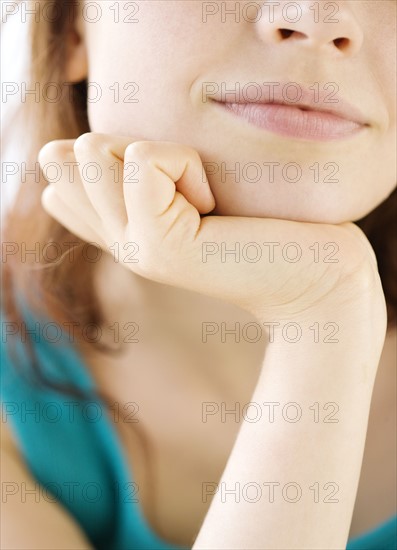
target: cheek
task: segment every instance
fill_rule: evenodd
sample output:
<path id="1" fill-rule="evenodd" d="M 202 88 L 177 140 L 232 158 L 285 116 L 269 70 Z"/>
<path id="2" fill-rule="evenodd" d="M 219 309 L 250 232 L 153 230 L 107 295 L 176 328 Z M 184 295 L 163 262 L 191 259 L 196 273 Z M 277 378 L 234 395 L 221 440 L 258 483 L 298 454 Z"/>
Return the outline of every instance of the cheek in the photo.
<path id="1" fill-rule="evenodd" d="M 95 132 L 136 136 L 140 131 L 143 135 L 154 116 L 158 117 L 161 113 L 156 106 L 163 104 L 161 87 L 167 86 L 165 79 L 161 79 L 158 72 L 159 66 L 155 63 L 147 63 L 149 53 L 141 46 L 141 55 L 136 54 L 138 45 L 132 37 L 128 42 L 123 36 L 119 35 L 110 41 L 111 49 L 105 49 L 101 44 L 97 50 L 94 45 L 89 48 L 92 53 L 90 61 L 90 77 L 88 105 L 89 118 L 91 130 Z M 153 116 L 149 117 L 150 111 Z"/>
<path id="2" fill-rule="evenodd" d="M 169 1 L 139 3 L 138 24 L 114 24 L 110 17 L 87 31 L 91 88 L 94 99 L 99 85 L 100 99 L 89 102 L 89 118 L 92 131 L 138 136 L 144 139 L 169 139 L 177 119 L 183 137 L 183 127 L 191 122 L 192 112 L 191 89 L 196 79 L 208 70 L 215 48 L 209 52 L 208 43 L 214 43 L 214 36 L 221 40 L 222 34 L 209 25 L 203 25 L 201 2 L 177 2 Z"/>

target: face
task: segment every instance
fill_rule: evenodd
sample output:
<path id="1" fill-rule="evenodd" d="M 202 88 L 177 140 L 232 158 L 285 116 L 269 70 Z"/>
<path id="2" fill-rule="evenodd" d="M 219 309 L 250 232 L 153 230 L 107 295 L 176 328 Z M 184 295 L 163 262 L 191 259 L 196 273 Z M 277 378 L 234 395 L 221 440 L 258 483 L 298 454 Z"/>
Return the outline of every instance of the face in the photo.
<path id="1" fill-rule="evenodd" d="M 395 78 L 396 70 L 396 0 L 358 0 L 311 3 L 307 1 L 249 2 L 211 2 L 176 0 L 146 2 L 86 3 L 82 26 L 87 51 L 90 88 L 89 119 L 92 132 L 126 135 L 135 140 L 175 141 L 191 146 L 200 153 L 216 203 L 215 215 L 269 217 L 311 222 L 338 223 L 360 219 L 389 196 L 396 184 L 395 140 L 396 132 Z M 102 4 L 100 17 L 89 4 Z M 94 101 L 100 85 L 101 99 Z"/>

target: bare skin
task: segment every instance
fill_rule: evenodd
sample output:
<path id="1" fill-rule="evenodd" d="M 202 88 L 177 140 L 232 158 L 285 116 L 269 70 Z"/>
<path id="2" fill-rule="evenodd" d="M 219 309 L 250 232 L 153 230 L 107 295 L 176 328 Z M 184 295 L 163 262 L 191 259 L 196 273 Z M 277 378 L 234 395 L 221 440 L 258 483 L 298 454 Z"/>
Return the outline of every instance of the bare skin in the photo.
<path id="1" fill-rule="evenodd" d="M 310 408 L 314 402 L 336 402 L 343 412 L 341 423 L 333 424 L 332 430 L 325 423 L 316 424 L 306 416 L 301 423 L 252 423 L 245 418 L 234 432 L 213 479 L 199 478 L 189 491 L 199 515 L 192 527 L 193 510 L 180 528 L 181 516 L 187 511 L 179 509 L 174 518 L 175 536 L 189 539 L 194 548 L 301 548 L 338 548 L 346 544 L 358 485 L 372 392 L 385 335 L 386 313 L 374 253 L 362 232 L 352 224 L 334 225 L 308 224 L 269 219 L 221 217 L 199 217 L 215 208 L 208 182 L 197 180 L 202 171 L 200 157 L 191 148 L 172 142 L 130 142 L 128 137 L 88 134 L 76 140 L 53 142 L 43 148 L 38 157 L 42 166 L 51 158 L 76 159 L 80 168 L 89 157 L 100 160 L 104 176 L 95 186 L 81 175 L 71 183 L 63 177 L 45 190 L 42 200 L 46 211 L 84 240 L 95 238 L 105 252 L 116 241 L 122 251 L 130 241 L 139 243 L 140 257 L 138 263 L 129 263 L 124 252 L 118 260 L 127 270 L 156 282 L 223 300 L 246 311 L 260 322 L 294 320 L 305 325 L 318 322 L 323 326 L 331 320 L 341 329 L 341 338 L 331 351 L 328 343 L 299 339 L 293 348 L 280 338 L 270 343 L 253 388 L 251 401 L 301 402 L 303 408 Z M 148 346 L 133 363 L 122 364 L 119 358 L 118 395 L 125 389 L 123 370 L 129 369 L 138 395 L 149 396 L 155 407 L 143 406 L 143 422 L 154 429 L 156 446 L 161 439 L 172 457 L 167 468 L 164 454 L 161 462 L 168 473 L 177 457 L 184 456 L 181 469 L 191 468 L 201 454 L 196 449 L 190 461 L 185 458 L 185 448 L 175 447 L 158 415 L 165 421 L 164 402 L 150 390 L 153 378 L 159 383 L 160 395 L 170 396 L 171 424 L 186 410 L 193 415 L 185 425 L 189 434 L 199 410 L 193 397 L 176 408 L 172 388 L 164 395 L 168 377 L 164 371 L 155 369 L 148 385 L 147 372 L 166 361 L 170 354 L 157 345 L 153 320 L 148 323 L 143 319 Z M 238 262 L 221 267 L 213 258 L 203 263 L 202 252 L 204 244 L 219 240 L 253 242 L 265 236 L 271 242 L 295 238 L 306 250 L 314 238 L 322 243 L 337 242 L 341 258 L 335 263 L 314 262 L 308 256 L 298 265 L 291 266 L 282 260 L 265 264 Z M 331 508 L 322 500 L 300 499 L 292 508 L 285 498 L 279 498 L 278 503 L 259 501 L 253 506 L 245 498 L 242 503 L 224 501 L 221 493 L 216 493 L 207 511 L 201 507 L 209 499 L 198 498 L 205 482 L 220 483 L 220 488 L 265 477 L 278 483 L 298 478 L 309 491 L 313 483 L 328 487 L 330 482 L 342 491 L 341 500 Z M 140 176 L 134 185 L 111 186 L 107 171 L 112 159 L 127 167 L 132 160 L 139 166 Z M 164 301 L 160 295 L 155 296 L 169 316 L 178 301 L 170 289 Z M 185 370 L 174 367 L 181 363 L 172 361 L 174 369 L 173 381 L 184 395 Z M 133 286 L 116 284 L 116 308 L 127 299 Z M 99 295 L 105 295 L 109 278 L 104 272 L 99 280 Z M 198 404 L 205 400 L 218 402 L 209 386 L 206 392 L 198 397 Z M 180 317 L 187 328 L 190 317 L 185 311 Z M 164 500 L 168 500 L 172 485 L 164 488 Z M 213 447 L 219 449 L 219 441 L 213 432 Z M 176 339 L 177 356 L 181 356 L 180 339 Z M 168 517 L 164 520 L 168 530 L 174 521 Z M 142 375 L 141 364 L 151 365 Z M 190 533 L 181 534 L 190 523 Z M 280 527 L 288 522 L 288 533 Z M 195 338 L 200 334 L 196 323 Z"/>
<path id="2" fill-rule="evenodd" d="M 117 278 L 113 260 L 109 255 L 111 270 L 98 271 L 98 295 L 108 298 L 103 307 L 110 323 L 131 321 L 131 311 L 135 320 L 141 317 L 144 339 L 146 345 L 112 365 L 100 358 L 95 373 L 95 360 L 88 361 L 100 384 L 120 402 L 127 402 L 132 399 L 130 387 L 132 386 L 142 409 L 143 425 L 155 450 L 156 504 L 148 501 L 144 480 L 144 458 L 139 451 L 139 445 L 126 443 L 126 431 L 120 433 L 130 463 L 141 490 L 141 501 L 147 517 L 158 533 L 166 539 L 183 544 L 194 544 L 194 548 L 210 548 L 219 543 L 224 534 L 230 539 L 222 543 L 222 547 L 230 547 L 230 542 L 257 549 L 268 536 L 268 547 L 290 545 L 316 548 L 320 540 L 328 546 L 336 548 L 346 540 L 350 512 L 353 508 L 362 456 L 360 450 L 364 448 L 367 415 L 384 338 L 383 329 L 385 317 L 381 291 L 376 274 L 373 254 L 365 238 L 349 225 L 342 227 L 318 226 L 314 229 L 318 237 L 322 231 L 340 238 L 342 244 L 343 260 L 337 268 L 337 279 L 327 267 L 327 280 L 322 276 L 325 266 L 317 265 L 310 270 L 299 268 L 300 285 L 296 286 L 295 279 L 287 274 L 285 265 L 270 265 L 264 274 L 262 268 L 234 267 L 236 275 L 220 270 L 211 272 L 211 291 L 236 302 L 225 306 L 198 295 L 187 297 L 188 290 L 176 290 L 167 286 L 159 292 L 141 279 L 137 290 L 126 268 Z M 308 481 L 313 468 L 320 468 L 326 457 L 330 459 L 329 468 L 338 466 L 338 473 L 348 486 L 346 499 L 338 510 L 339 520 L 337 537 L 333 528 L 324 535 L 324 528 L 300 532 L 301 519 L 291 517 L 289 523 L 299 540 L 284 539 L 277 527 L 271 532 L 252 534 L 248 515 L 237 527 L 238 531 L 220 534 L 215 525 L 222 525 L 216 517 L 225 513 L 225 507 L 214 499 L 215 505 L 208 509 L 208 499 L 204 504 L 201 495 L 203 481 L 218 482 L 233 468 L 238 470 L 230 479 L 234 479 L 242 465 L 256 459 L 249 448 L 257 444 L 255 434 L 247 435 L 252 428 L 246 421 L 241 426 L 221 424 L 223 438 L 219 438 L 219 424 L 209 431 L 201 420 L 202 401 L 234 403 L 244 403 L 264 396 L 277 399 L 280 395 L 290 395 L 298 387 L 297 398 L 308 404 L 328 397 L 328 385 L 335 376 L 333 395 L 339 395 L 348 413 L 344 421 L 350 423 L 349 434 L 354 428 L 354 447 L 349 449 L 351 436 L 347 440 L 343 428 L 332 433 L 336 440 L 332 449 L 327 450 L 326 440 L 329 433 L 322 428 L 323 443 L 316 446 L 324 454 L 320 461 L 312 461 L 310 450 L 296 446 L 312 436 L 312 428 L 305 423 L 297 433 L 290 432 L 297 440 L 292 442 L 294 450 L 301 452 L 300 474 Z M 304 343 L 298 345 L 296 354 L 283 343 L 269 345 L 270 357 L 263 362 L 263 347 L 257 348 L 252 371 L 247 375 L 247 358 L 241 355 L 233 361 L 229 351 L 224 357 L 212 347 L 206 348 L 207 357 L 200 357 L 189 370 L 185 364 L 192 365 L 191 352 L 197 345 L 198 330 L 197 321 L 186 313 L 199 309 L 198 321 L 213 321 L 214 310 L 220 320 L 240 318 L 241 313 L 236 311 L 237 304 L 242 303 L 247 310 L 242 321 L 247 322 L 253 318 L 266 320 L 265 311 L 285 319 L 286 296 L 289 310 L 293 312 L 293 317 L 307 321 L 335 319 L 345 324 L 345 331 L 353 331 L 351 336 L 358 340 L 357 349 L 352 347 L 349 339 L 331 355 L 329 349 L 320 344 L 318 349 Z M 163 267 L 160 275 L 155 271 L 163 262 L 152 263 L 150 255 L 139 269 L 148 270 L 149 277 L 178 282 L 183 274 L 177 263 L 185 260 L 179 244 L 179 255 L 175 256 L 174 249 L 180 241 L 177 224 L 169 240 L 162 239 L 162 254 L 169 257 L 172 268 L 168 273 Z M 234 227 L 239 235 L 243 232 L 271 230 L 278 224 L 278 231 L 294 231 L 294 235 L 309 239 L 313 226 L 253 219 L 247 225 L 244 220 L 235 220 Z M 45 206 L 56 217 L 62 218 L 67 210 L 62 203 L 68 196 L 66 187 L 48 188 L 44 201 Z M 136 188 L 138 205 L 141 200 L 141 213 L 149 215 L 171 187 L 171 183 L 162 183 L 156 201 L 154 192 L 147 194 L 147 187 Z M 149 231 L 164 231 L 169 234 L 166 223 L 174 208 L 187 208 L 192 212 L 192 203 L 173 201 L 165 216 L 158 216 L 149 224 L 143 217 L 140 224 L 148 224 L 142 235 L 150 239 Z M 201 260 L 194 255 L 189 258 L 192 269 L 188 287 L 202 288 L 208 273 L 200 264 Z M 162 145 L 145 143 L 144 147 L 127 148 L 128 153 L 145 154 L 145 170 L 151 170 L 153 165 L 146 156 L 152 148 L 160 154 Z M 280 476 L 287 475 L 297 467 L 293 464 L 278 465 L 278 459 L 267 457 L 268 468 Z M 107 200 L 97 194 L 97 188 L 91 191 L 117 225 L 121 219 L 114 216 L 111 203 L 115 204 L 119 199 L 114 194 Z M 256 292 L 267 294 L 278 293 L 278 297 L 271 309 L 258 300 Z M 162 160 L 165 164 L 165 170 L 175 167 L 171 155 L 177 145 L 165 145 L 166 154 Z M 77 234 L 86 231 L 82 221 L 77 214 L 65 222 L 70 226 L 75 226 Z M 98 225 L 94 229 L 102 243 L 106 243 L 109 224 Z M 81 155 L 83 142 L 92 148 L 93 140 L 103 140 L 103 136 L 85 136 L 76 149 Z M 224 221 L 207 218 L 205 227 L 201 224 L 198 236 L 203 231 L 209 231 Z M 183 245 L 190 254 L 196 245 L 189 245 L 190 228 L 184 225 L 186 240 Z M 180 190 L 189 195 L 189 180 L 181 180 L 175 175 Z M 348 466 L 335 457 L 348 452 L 355 458 Z M 111 271 L 114 276 L 113 282 L 117 295 L 107 294 Z M 268 443 L 266 433 L 261 433 L 258 442 L 272 450 L 272 443 Z M 186 446 L 186 441 L 179 434 L 194 434 L 193 445 Z M 144 184 L 156 186 L 158 175 L 154 174 Z M 288 521 L 282 506 L 276 512 L 282 521 Z M 312 285 L 302 298 L 301 290 L 309 279 Z M 189 327 L 193 339 L 186 347 L 182 344 L 188 335 Z M 169 478 L 178 460 L 178 478 Z M 54 144 L 46 148 L 44 155 L 55 154 Z M 130 216 L 130 230 L 136 234 L 133 224 L 140 221 Z M 245 291 L 240 283 L 248 278 L 251 282 Z M 237 379 L 230 375 L 230 365 L 236 367 Z M 309 309 L 310 317 L 304 315 L 309 299 L 313 306 Z M 261 475 L 261 459 L 250 468 L 259 467 L 257 475 Z M 210 447 L 217 450 L 217 456 L 207 456 Z M 163 332 L 173 335 L 174 341 L 170 344 Z M 241 394 L 241 380 L 246 380 L 245 393 Z M 204 197 L 199 194 L 192 199 L 198 204 Z M 158 391 L 153 392 L 153 379 L 159 384 Z M 269 432 L 269 437 L 279 437 L 275 430 Z M 158 399 L 158 394 L 171 397 L 162 401 Z M 101 193 L 110 193 L 111 189 L 103 186 Z M 289 437 L 284 437 L 280 444 L 289 444 Z M 173 322 L 172 313 L 175 309 L 179 313 Z M 201 375 L 203 363 L 207 369 L 205 376 Z M 319 520 L 326 523 L 329 512 Z M 181 327 L 184 327 L 182 338 L 178 338 Z M 319 509 L 315 507 L 311 513 L 318 515 Z M 348 411 L 351 394 L 353 407 Z M 183 486 L 182 494 L 174 489 Z M 186 400 L 186 389 L 192 391 Z M 372 330 L 373 342 L 368 346 Z M 301 375 L 308 380 L 301 384 Z M 192 455 L 186 455 L 187 448 L 192 451 Z M 190 502 L 193 508 L 187 506 L 185 498 Z M 260 523 L 255 523 L 256 529 L 261 529 Z M 334 355 L 338 367 L 335 372 Z M 306 364 L 314 364 L 308 371 Z M 64 144 L 59 147 L 64 155 Z M 318 279 L 313 286 L 313 275 Z M 178 429 L 169 431 L 169 425 Z M 125 300 L 132 295 L 131 303 Z M 362 264 L 366 269 L 356 269 Z M 262 425 L 257 430 L 267 430 Z M 294 368 L 297 361 L 301 368 Z M 175 385 L 180 391 L 175 393 Z M 180 472 L 184 472 L 181 482 Z"/>
<path id="3" fill-rule="evenodd" d="M 264 21 L 222 24 L 216 17 L 203 24 L 200 2 L 142 2 L 141 23 L 132 34 L 130 28 L 113 25 L 109 13 L 96 26 L 79 23 L 70 53 L 68 80 L 77 81 L 87 76 L 107 87 L 123 73 L 137 80 L 145 92 L 138 104 L 117 104 L 112 100 L 90 105 L 90 134 L 76 140 L 49 144 L 41 154 L 40 163 L 78 159 L 82 163 L 97 160 L 104 167 L 127 160 L 141 162 L 144 176 L 137 186 L 114 187 L 106 177 L 95 187 L 85 180 L 60 181 L 46 188 L 42 205 L 56 219 L 83 240 L 96 240 L 104 251 L 114 242 L 139 241 L 145 257 L 134 273 L 156 283 L 131 278 L 129 271 L 105 270 L 98 276 L 99 294 L 110 322 L 139 321 L 143 344 L 131 347 L 117 364 L 96 354 L 85 359 L 100 385 L 122 402 L 137 401 L 141 406 L 142 422 L 153 448 L 157 474 L 155 502 L 145 483 L 145 458 L 128 425 L 115 424 L 141 492 L 141 504 L 154 529 L 166 539 L 204 548 L 342 548 L 349 533 L 358 534 L 388 518 L 396 509 L 390 489 L 392 463 L 381 468 L 384 479 L 380 480 L 375 448 L 387 449 L 391 429 L 379 420 L 383 408 L 389 412 L 396 404 L 385 399 L 394 370 L 387 339 L 383 363 L 377 370 L 384 339 L 385 314 L 382 305 L 383 297 L 370 249 L 348 221 L 360 219 L 387 197 L 395 186 L 395 132 L 394 33 L 391 25 L 396 3 L 338 1 L 340 26 L 311 25 L 309 10 L 286 41 Z M 345 144 L 294 142 L 247 126 L 216 111 L 202 99 L 201 84 L 287 77 L 302 81 L 338 81 L 344 98 L 361 107 L 367 128 Z M 272 240 L 280 235 L 310 244 L 314 238 L 336 240 L 347 246 L 338 273 L 323 269 L 323 265 L 307 266 L 296 273 L 290 266 L 273 266 L 267 271 L 233 265 L 222 271 L 214 262 L 208 269 L 199 260 L 197 242 L 226 238 L 256 241 L 266 234 Z M 210 507 L 201 498 L 202 481 L 231 481 L 249 476 L 279 479 L 300 474 L 305 481 L 322 478 L 322 467 L 328 479 L 342 479 L 340 504 L 329 508 L 305 502 L 290 507 L 279 501 L 270 511 L 262 501 L 253 507 L 226 505 L 215 494 Z M 200 341 L 202 321 L 282 319 L 290 315 L 301 322 L 338 320 L 344 327 L 342 344 L 333 347 L 298 344 L 293 350 L 286 345 L 269 346 L 265 361 L 263 345 L 209 343 L 204 350 Z M 272 426 L 201 421 L 202 401 L 230 403 L 294 398 L 307 404 L 329 399 L 330 392 L 344 413 L 340 425 L 279 424 Z M 264 155 L 283 164 L 295 157 L 305 167 L 334 160 L 344 173 L 339 185 L 315 185 L 305 180 L 300 187 L 287 186 L 280 176 L 269 186 L 264 175 L 258 186 L 225 185 L 217 175 L 202 181 L 197 152 L 204 161 L 263 162 Z M 368 436 L 365 468 L 355 508 L 370 402 L 374 388 L 373 427 Z M 382 488 L 383 504 L 370 516 L 373 487 Z M 216 203 L 218 219 L 198 216 L 212 211 Z M 285 28 L 283 20 L 277 19 L 277 29 Z M 17 530 L 6 541 L 16 541 Z M 164 110 L 164 96 L 170 102 Z M 110 281 L 116 293 L 109 293 Z"/>
<path id="4" fill-rule="evenodd" d="M 183 545 L 189 545 L 198 531 L 210 504 L 200 502 L 202 480 L 218 482 L 240 426 L 232 416 L 224 423 L 208 421 L 205 425 L 201 420 L 202 401 L 227 402 L 230 410 L 237 401 L 244 406 L 250 399 L 260 371 L 264 349 L 263 340 L 256 343 L 241 342 L 237 345 L 230 336 L 228 343 L 221 344 L 219 337 L 214 343 L 201 344 L 201 350 L 193 357 L 183 342 L 186 337 L 186 320 L 190 311 L 192 320 L 191 338 L 198 340 L 196 327 L 210 320 L 245 323 L 255 321 L 248 313 L 221 302 L 209 300 L 199 296 L 161 285 L 139 278 L 134 284 L 138 289 L 140 304 L 136 298 L 129 308 L 124 302 L 125 316 L 119 317 L 120 308 L 114 308 L 108 299 L 101 300 L 109 319 L 118 319 L 121 324 L 132 319 L 142 319 L 142 306 L 147 312 L 143 326 L 153 326 L 156 318 L 157 331 L 150 330 L 156 352 L 154 363 L 152 350 L 140 344 L 127 344 L 124 359 L 121 363 L 95 353 L 89 358 L 89 368 L 100 386 L 121 403 L 138 402 L 145 414 L 142 424 L 149 437 L 156 459 L 156 492 L 153 499 L 146 491 L 145 474 L 145 457 L 133 432 L 133 424 L 114 423 L 130 463 L 133 475 L 140 488 L 142 505 L 146 517 L 156 532 L 169 541 Z M 397 512 L 395 487 L 396 455 L 395 436 L 396 388 L 396 329 L 392 329 L 387 335 L 375 382 L 361 476 L 349 537 L 360 535 L 374 528 Z M 180 337 L 176 326 L 170 333 L 170 322 L 173 316 L 161 311 L 159 297 L 173 302 L 173 310 L 185 312 L 180 317 Z M 122 269 L 118 274 L 113 272 L 115 289 L 131 283 L 133 278 Z M 98 279 L 98 285 L 110 286 L 105 267 Z M 152 392 L 158 396 L 160 392 L 173 397 L 163 402 L 153 401 Z M 180 382 L 183 391 L 174 392 L 176 377 L 185 376 Z M 166 344 L 169 337 L 175 345 Z M 147 353 L 150 359 L 145 363 Z"/>
<path id="5" fill-rule="evenodd" d="M 167 541 L 188 546 L 198 531 L 210 504 L 201 503 L 201 480 L 218 481 L 240 426 L 232 416 L 229 422 L 201 422 L 202 400 L 212 401 L 244 404 L 249 401 L 259 373 L 263 351 L 263 344 L 234 343 L 198 345 L 201 349 L 193 359 L 187 350 L 176 352 L 176 345 L 172 354 L 164 338 L 165 330 L 169 331 L 170 318 L 161 321 L 157 332 L 152 332 L 161 361 L 144 362 L 145 355 L 152 350 L 140 344 L 126 344 L 122 363 L 96 352 L 86 359 L 87 364 L 99 387 L 121 403 L 137 401 L 145 412 L 145 421 L 141 422 L 150 441 L 150 447 L 155 459 L 156 489 L 154 496 L 148 493 L 147 478 L 146 456 L 131 424 L 114 421 L 114 415 L 110 413 L 109 418 L 118 434 L 122 447 L 131 469 L 131 477 L 139 484 L 139 498 L 145 517 L 154 530 Z M 396 513 L 395 473 L 396 469 L 395 423 L 396 413 L 396 330 L 394 327 L 387 335 L 375 382 L 361 476 L 349 536 L 358 536 L 372 529 Z M 198 311 L 193 320 L 199 323 L 220 318 L 243 324 L 252 320 L 251 316 L 242 310 L 207 299 L 203 308 L 203 297 L 162 286 L 134 276 L 122 269 L 113 271 L 114 283 L 122 287 L 135 282 L 136 298 L 124 308 L 123 314 L 106 299 L 101 300 L 108 319 L 117 319 L 121 323 L 142 318 L 142 306 L 159 325 L 159 296 L 170 299 L 170 289 L 175 310 Z M 2 425 L 2 448 L 8 451 L 28 475 L 12 433 L 6 425 Z M 160 404 L 151 397 L 158 392 L 154 382 L 160 377 L 161 393 L 171 395 L 175 408 L 171 409 L 167 399 Z M 184 372 L 183 392 L 175 392 L 175 375 L 179 376 Z M 98 276 L 98 285 L 109 284 L 109 279 Z M 71 526 L 70 545 L 75 536 Z M 236 346 L 243 349 L 236 358 Z M 181 338 L 186 338 L 186 328 L 181 334 Z M 178 339 L 176 330 L 171 337 Z M 165 361 L 165 347 L 169 358 Z M 197 331 L 191 335 L 197 338 Z M 73 521 L 67 518 L 67 525 Z"/>
<path id="6" fill-rule="evenodd" d="M 397 513 L 396 492 L 395 488 L 397 484 L 396 475 L 397 468 L 396 461 L 396 420 L 397 414 L 396 393 L 396 329 L 394 328 L 388 333 L 378 371 L 374 388 L 365 450 L 359 487 L 351 527 L 350 536 L 357 536 L 375 527 Z"/>

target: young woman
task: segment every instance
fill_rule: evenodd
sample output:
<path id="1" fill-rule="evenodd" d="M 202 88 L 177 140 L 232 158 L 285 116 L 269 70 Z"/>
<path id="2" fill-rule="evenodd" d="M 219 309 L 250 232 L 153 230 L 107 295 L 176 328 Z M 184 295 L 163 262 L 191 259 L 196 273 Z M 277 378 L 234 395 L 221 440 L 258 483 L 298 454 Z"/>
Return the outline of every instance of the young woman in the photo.
<path id="1" fill-rule="evenodd" d="M 395 184 L 396 109 L 395 104 L 396 3 L 392 1 L 203 2 L 199 1 L 75 2 L 41 0 L 33 6 L 38 15 L 25 15 L 32 26 L 32 85 L 38 92 L 21 100 L 31 113 L 29 131 L 34 169 L 21 174 L 21 189 L 5 225 L 3 252 L 3 303 L 2 458 L 3 500 L 2 544 L 4 548 L 193 549 L 285 549 L 396 548 L 395 349 L 396 341 Z M 43 171 L 37 180 L 36 159 Z"/>

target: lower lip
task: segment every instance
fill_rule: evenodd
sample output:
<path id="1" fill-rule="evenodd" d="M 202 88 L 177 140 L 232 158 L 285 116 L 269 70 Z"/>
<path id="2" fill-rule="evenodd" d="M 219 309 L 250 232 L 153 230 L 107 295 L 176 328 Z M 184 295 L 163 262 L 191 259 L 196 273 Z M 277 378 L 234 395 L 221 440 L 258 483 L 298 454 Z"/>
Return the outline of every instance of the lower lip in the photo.
<path id="1" fill-rule="evenodd" d="M 324 141 L 340 139 L 349 137 L 355 134 L 364 128 L 362 124 L 342 118 L 330 113 L 308 110 L 303 110 L 295 106 L 278 104 L 259 104 L 249 103 L 245 104 L 231 103 L 220 103 L 222 106 L 235 115 L 247 121 L 251 124 L 262 129 L 281 135 L 296 138 L 320 141 Z"/>

